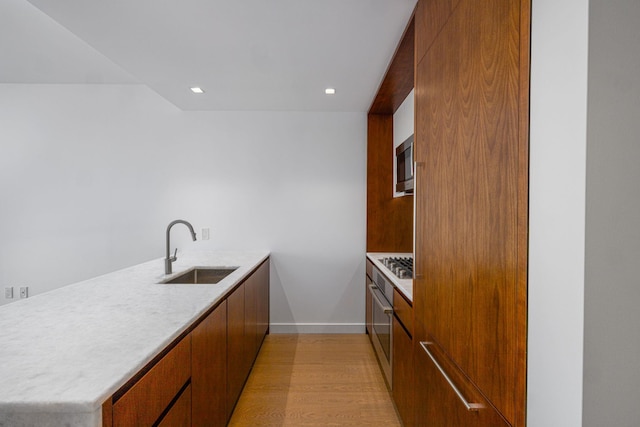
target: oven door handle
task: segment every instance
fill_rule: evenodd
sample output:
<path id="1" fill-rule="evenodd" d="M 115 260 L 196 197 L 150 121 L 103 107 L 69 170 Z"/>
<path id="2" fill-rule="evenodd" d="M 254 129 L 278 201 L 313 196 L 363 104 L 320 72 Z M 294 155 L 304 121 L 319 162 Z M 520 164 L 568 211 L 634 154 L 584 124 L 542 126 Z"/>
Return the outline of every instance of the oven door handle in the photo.
<path id="1" fill-rule="evenodd" d="M 370 283 L 369 287 L 371 294 L 373 298 L 383 311 L 386 314 L 392 314 L 393 312 L 393 307 L 383 304 L 381 298 L 376 294 L 381 292 L 378 287 Z"/>

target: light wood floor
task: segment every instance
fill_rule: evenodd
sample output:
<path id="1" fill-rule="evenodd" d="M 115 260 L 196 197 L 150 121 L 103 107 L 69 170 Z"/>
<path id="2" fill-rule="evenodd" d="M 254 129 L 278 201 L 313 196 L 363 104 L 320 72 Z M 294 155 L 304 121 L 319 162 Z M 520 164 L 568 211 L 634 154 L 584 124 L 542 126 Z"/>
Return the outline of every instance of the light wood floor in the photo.
<path id="1" fill-rule="evenodd" d="M 366 334 L 334 335 L 275 335 L 267 336 L 228 426 L 392 426 L 401 426 L 369 340 Z"/>

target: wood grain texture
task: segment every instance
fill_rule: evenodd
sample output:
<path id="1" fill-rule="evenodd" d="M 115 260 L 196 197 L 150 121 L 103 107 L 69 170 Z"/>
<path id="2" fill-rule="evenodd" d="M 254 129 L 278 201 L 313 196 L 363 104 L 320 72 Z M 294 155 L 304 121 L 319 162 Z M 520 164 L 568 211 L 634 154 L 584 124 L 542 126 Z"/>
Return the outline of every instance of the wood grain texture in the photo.
<path id="1" fill-rule="evenodd" d="M 463 396 L 470 402 L 482 404 L 484 408 L 478 411 L 468 411 L 460 399 L 433 362 L 420 346 L 420 351 L 415 352 L 415 364 L 421 368 L 416 370 L 415 382 L 422 387 L 416 387 L 415 404 L 415 418 L 418 426 L 426 426 L 443 427 L 448 426 L 463 427 L 508 427 L 509 425 L 497 410 L 491 406 L 464 376 L 456 374 L 456 368 L 446 361 L 446 357 L 441 356 L 437 358 L 438 362 L 449 375 Z M 437 352 L 432 348 L 436 357 Z"/>
<path id="2" fill-rule="evenodd" d="M 414 59 L 415 31 L 414 20 L 412 17 L 408 24 L 391 61 L 378 91 L 369 110 L 369 114 L 374 114 L 393 115 L 410 92 L 414 87 Z"/>
<path id="3" fill-rule="evenodd" d="M 428 1 L 419 1 L 416 7 L 415 18 L 416 33 L 420 35 L 415 39 L 415 58 L 416 64 L 422 60 L 425 54 L 444 26 L 460 0 L 430 0 Z"/>
<path id="4" fill-rule="evenodd" d="M 111 397 L 103 403 L 102 408 L 102 427 L 109 427 L 113 426 L 113 401 Z"/>
<path id="5" fill-rule="evenodd" d="M 267 260 L 259 267 L 255 274 L 258 282 L 257 303 L 257 347 L 255 348 L 259 349 L 265 337 L 269 330 L 270 316 L 270 267 L 269 260 Z"/>
<path id="6" fill-rule="evenodd" d="M 414 326 L 414 311 L 411 303 L 407 301 L 401 293 L 394 289 L 394 296 L 393 303 L 394 315 L 398 318 L 409 334 L 411 336 L 413 336 Z"/>
<path id="7" fill-rule="evenodd" d="M 528 93 L 528 63 L 521 64 L 523 44 L 520 31 L 530 31 L 520 26 L 528 19 L 523 17 L 520 0 L 490 0 L 483 2 L 460 0 L 451 13 L 437 2 L 424 0 L 419 8 L 438 10 L 443 15 L 430 20 L 444 23 L 417 66 L 416 77 L 416 159 L 419 163 L 416 224 L 416 271 L 419 277 L 414 283 L 414 303 L 417 340 L 436 341 L 450 360 L 513 425 L 524 425 L 526 362 L 526 277 L 527 218 L 526 213 L 527 183 L 528 135 L 521 129 L 529 113 L 522 111 L 524 93 Z M 419 11 L 416 16 L 419 39 L 429 39 L 431 33 L 423 34 L 420 29 L 435 25 L 425 21 Z"/>
<path id="8" fill-rule="evenodd" d="M 192 427 L 192 388 L 190 384 L 183 391 L 171 408 L 157 425 L 159 427 Z M 210 426 L 214 426 L 217 424 L 204 424 Z"/>
<path id="9" fill-rule="evenodd" d="M 400 425 L 371 345 L 365 334 L 359 335 L 269 335 L 266 339 L 229 424 L 234 427 L 241 426 L 379 426 L 391 427 Z"/>
<path id="10" fill-rule="evenodd" d="M 412 252 L 413 244 L 413 196 L 408 196 L 393 199 L 393 164 L 394 160 L 393 143 L 393 117 L 389 115 L 370 115 L 368 117 L 367 174 L 367 252 Z"/>
<path id="11" fill-rule="evenodd" d="M 227 353 L 226 349 L 227 343 L 227 304 L 225 300 L 199 324 L 191 333 L 192 341 L 192 377 L 191 381 L 192 395 L 192 420 L 194 426 L 225 426 L 227 419 Z"/>
<path id="12" fill-rule="evenodd" d="M 416 425 L 415 421 L 414 400 L 414 371 L 412 339 L 408 333 L 395 316 L 393 322 L 393 361 L 392 365 L 393 373 L 392 381 L 393 385 L 392 390 L 393 399 L 404 426 L 409 427 Z"/>
<path id="13" fill-rule="evenodd" d="M 243 284 L 238 287 L 231 295 L 227 297 L 227 405 L 228 418 L 230 416 L 243 388 L 247 373 L 245 369 L 246 360 L 244 350 L 245 341 L 244 337 L 245 307 L 245 290 Z"/>
<path id="14" fill-rule="evenodd" d="M 246 279 L 244 283 L 245 301 L 245 310 L 244 349 L 243 355 L 244 363 L 243 369 L 248 373 L 257 355 L 258 347 L 258 327 L 257 322 L 259 279 L 255 273 Z"/>
<path id="15" fill-rule="evenodd" d="M 514 425 L 519 426 L 526 426 L 526 412 L 522 406 L 526 398 L 527 379 L 526 375 L 527 365 L 527 324 L 528 302 L 528 251 L 529 243 L 528 239 L 529 205 L 529 158 L 530 76 L 531 16 L 531 0 L 520 0 L 520 19 L 519 98 L 518 175 L 517 227 L 518 233 L 517 241 L 516 300 L 515 326 L 517 335 L 516 340 L 516 376 L 514 380 L 515 397 L 520 400 L 516 402 Z"/>
<path id="16" fill-rule="evenodd" d="M 183 339 L 117 401 L 113 405 L 113 426 L 138 426 L 151 425 L 156 421 L 189 379 L 191 374 L 191 340 L 189 335 Z"/>

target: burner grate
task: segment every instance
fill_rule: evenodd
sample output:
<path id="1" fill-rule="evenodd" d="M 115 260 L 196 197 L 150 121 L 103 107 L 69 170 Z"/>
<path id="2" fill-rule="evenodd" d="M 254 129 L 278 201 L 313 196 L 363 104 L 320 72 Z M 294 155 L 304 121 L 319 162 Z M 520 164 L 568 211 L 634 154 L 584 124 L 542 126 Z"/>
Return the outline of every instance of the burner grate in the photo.
<path id="1" fill-rule="evenodd" d="M 381 262 L 396 276 L 401 279 L 407 279 L 413 277 L 413 257 L 388 257 L 382 259 Z"/>

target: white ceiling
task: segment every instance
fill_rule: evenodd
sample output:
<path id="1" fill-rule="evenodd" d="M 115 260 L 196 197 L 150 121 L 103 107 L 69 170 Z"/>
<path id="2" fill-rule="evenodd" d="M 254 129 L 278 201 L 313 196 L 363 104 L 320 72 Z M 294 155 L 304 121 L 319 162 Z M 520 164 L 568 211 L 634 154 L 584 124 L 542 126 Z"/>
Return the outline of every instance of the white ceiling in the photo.
<path id="1" fill-rule="evenodd" d="M 305 111 L 367 111 L 414 8 L 415 0 L 57 0 L 1 0 L 0 8 L 0 83 L 143 83 L 183 110 L 282 110 Z M 207 93 L 196 96 L 189 91 L 189 86 L 201 86 Z M 325 87 L 334 87 L 337 95 L 324 95 Z"/>

